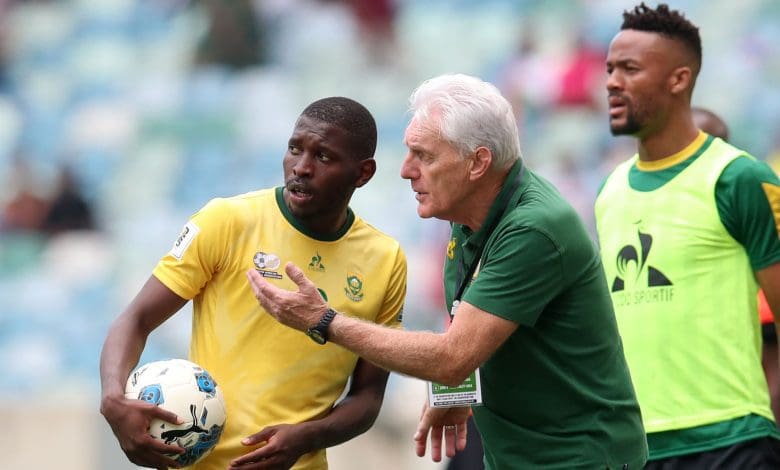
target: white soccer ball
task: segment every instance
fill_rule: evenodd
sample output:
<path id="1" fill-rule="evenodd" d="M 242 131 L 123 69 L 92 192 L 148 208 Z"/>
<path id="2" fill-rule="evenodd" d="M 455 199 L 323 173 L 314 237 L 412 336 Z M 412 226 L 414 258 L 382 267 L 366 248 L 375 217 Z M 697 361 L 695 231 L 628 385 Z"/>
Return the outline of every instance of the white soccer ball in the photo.
<path id="1" fill-rule="evenodd" d="M 147 363 L 138 368 L 129 376 L 125 390 L 125 397 L 142 400 L 159 406 L 176 414 L 184 423 L 177 425 L 156 418 L 151 422 L 149 432 L 151 436 L 172 445 L 177 445 L 185 449 L 185 453 L 169 455 L 182 466 L 189 466 L 209 454 L 220 438 L 226 419 L 224 399 L 221 390 L 209 373 L 197 364 L 180 358 Z"/>

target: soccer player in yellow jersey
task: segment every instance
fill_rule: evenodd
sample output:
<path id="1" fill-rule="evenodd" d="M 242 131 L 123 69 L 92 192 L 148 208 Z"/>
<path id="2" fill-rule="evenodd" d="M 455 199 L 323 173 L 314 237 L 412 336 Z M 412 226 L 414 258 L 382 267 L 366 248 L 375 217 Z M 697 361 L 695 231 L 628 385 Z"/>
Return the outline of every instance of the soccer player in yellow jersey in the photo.
<path id="1" fill-rule="evenodd" d="M 139 465 L 158 468 L 177 466 L 163 454 L 182 450 L 152 439 L 146 432 L 153 417 L 175 422 L 175 415 L 138 400 L 124 398 L 124 382 L 139 359 L 148 334 L 192 299 L 193 319 L 190 359 L 207 369 L 224 392 L 228 417 L 221 439 L 212 453 L 194 466 L 198 469 L 327 469 L 324 449 L 344 442 L 368 430 L 379 413 L 389 373 L 328 341 L 326 325 L 311 330 L 308 337 L 277 322 L 260 307 L 246 281 L 245 272 L 251 268 L 277 286 L 289 289 L 295 285 L 282 269 L 288 261 L 304 267 L 323 298 L 340 312 L 389 327 L 400 327 L 406 287 L 406 258 L 397 242 L 366 223 L 348 207 L 354 190 L 366 184 L 375 173 L 376 124 L 368 110 L 357 102 L 338 96 L 315 101 L 298 117 L 283 160 L 284 186 L 213 200 L 193 216 L 128 308 L 113 322 L 103 347 L 100 370 L 102 386 L 101 410 L 130 461 Z M 351 378 L 345 398 L 336 403 Z"/>
<path id="2" fill-rule="evenodd" d="M 662 3 L 653 9 L 643 3 L 623 13 L 623 24 L 611 42 L 606 63 L 610 129 L 613 135 L 629 135 L 637 140 L 637 153 L 617 167 L 606 180 L 596 200 L 595 209 L 602 258 L 627 359 L 642 414 L 649 450 L 647 469 L 780 469 L 780 434 L 774 420 L 760 359 L 761 335 L 756 303 L 759 285 L 776 312 L 780 307 L 780 181 L 769 166 L 721 139 L 701 131 L 695 124 L 691 107 L 694 86 L 702 64 L 702 46 L 698 28 L 681 13 Z"/>

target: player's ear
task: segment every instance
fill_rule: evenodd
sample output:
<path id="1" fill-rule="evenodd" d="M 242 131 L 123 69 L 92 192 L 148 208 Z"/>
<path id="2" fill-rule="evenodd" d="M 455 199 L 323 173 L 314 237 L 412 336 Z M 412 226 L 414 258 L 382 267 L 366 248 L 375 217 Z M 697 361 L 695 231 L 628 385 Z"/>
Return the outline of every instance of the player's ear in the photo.
<path id="1" fill-rule="evenodd" d="M 373 158 L 370 158 L 359 161 L 359 175 L 355 185 L 356 188 L 362 187 L 364 185 L 372 178 L 376 171 L 376 163 Z"/>
<path id="2" fill-rule="evenodd" d="M 672 72 L 669 79 L 670 91 L 674 94 L 678 94 L 683 93 L 691 89 L 692 85 L 693 75 L 691 68 L 687 66 L 683 66 L 675 69 Z"/>

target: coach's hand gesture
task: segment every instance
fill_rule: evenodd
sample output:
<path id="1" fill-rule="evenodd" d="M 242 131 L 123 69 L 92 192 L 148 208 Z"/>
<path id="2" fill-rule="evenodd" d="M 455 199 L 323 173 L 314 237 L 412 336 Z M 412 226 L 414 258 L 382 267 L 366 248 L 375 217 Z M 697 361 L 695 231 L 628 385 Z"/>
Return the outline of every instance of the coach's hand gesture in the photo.
<path id="1" fill-rule="evenodd" d="M 291 263 L 286 263 L 285 270 L 290 279 L 298 285 L 298 291 L 288 291 L 275 286 L 270 283 L 259 273 L 255 270 L 248 271 L 247 276 L 256 297 L 265 310 L 281 323 L 298 330 L 304 331 L 318 322 L 327 309 L 327 305 L 314 284 L 306 277 L 301 269 Z"/>

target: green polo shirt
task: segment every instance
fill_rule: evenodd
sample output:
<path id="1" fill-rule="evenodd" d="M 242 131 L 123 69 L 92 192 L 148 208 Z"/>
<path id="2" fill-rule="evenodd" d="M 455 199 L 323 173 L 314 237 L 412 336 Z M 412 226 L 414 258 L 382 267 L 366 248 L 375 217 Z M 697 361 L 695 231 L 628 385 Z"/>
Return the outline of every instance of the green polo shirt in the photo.
<path id="1" fill-rule="evenodd" d="M 446 300 L 450 306 L 461 280 L 479 248 L 484 243 L 480 266 L 463 296 L 463 300 L 487 312 L 517 323 L 519 327 L 480 369 L 484 406 L 474 407 L 474 417 L 483 439 L 487 469 L 526 468 L 641 468 L 646 460 L 647 448 L 639 410 L 625 360 L 608 289 L 597 250 L 575 211 L 549 182 L 526 168 L 518 187 L 511 191 L 522 165 L 519 161 L 512 169 L 502 190 L 491 208 L 484 227 L 489 228 L 493 219 L 500 218 L 491 234 L 484 229 L 474 233 L 464 226 L 453 224 L 444 273 Z"/>

